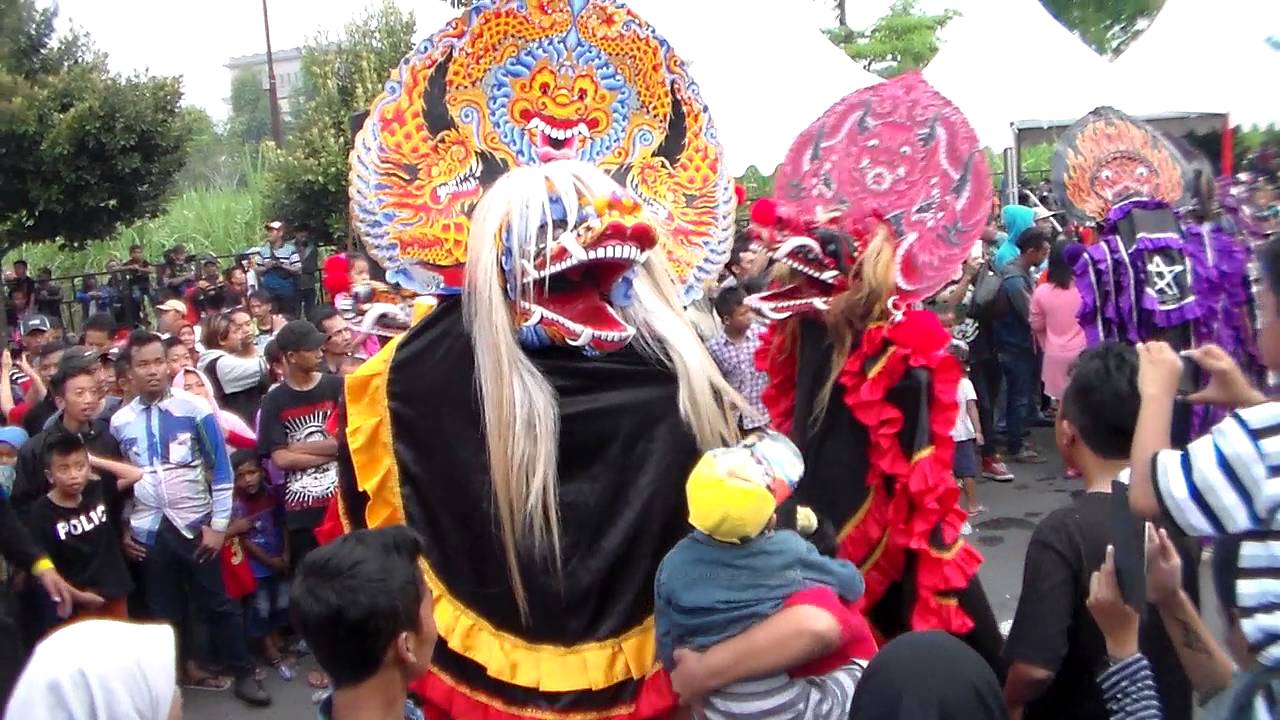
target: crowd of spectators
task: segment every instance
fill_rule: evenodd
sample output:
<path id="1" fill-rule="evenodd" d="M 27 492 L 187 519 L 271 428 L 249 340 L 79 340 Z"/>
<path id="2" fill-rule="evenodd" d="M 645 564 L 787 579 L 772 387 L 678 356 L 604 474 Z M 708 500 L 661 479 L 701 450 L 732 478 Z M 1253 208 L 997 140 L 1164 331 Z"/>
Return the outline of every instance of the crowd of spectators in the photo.
<path id="1" fill-rule="evenodd" d="M 231 691 L 248 705 L 268 705 L 265 671 L 292 681 L 297 657 L 309 651 L 289 619 L 289 580 L 312 549 L 337 485 L 337 415 L 343 376 L 357 368 L 368 353 L 357 356 L 347 318 L 317 295 L 319 252 L 306 237 L 275 222 L 266 225 L 263 248 L 222 265 L 214 258 L 195 258 L 177 246 L 155 265 L 136 247 L 103 285 L 86 276 L 74 296 L 81 318 L 72 332 L 67 300 L 43 269 L 31 278 L 23 261 L 16 261 L 7 283 L 13 332 L 0 354 L 3 376 L 0 380 L 0 534 L 4 552 L 3 595 L 16 598 L 16 612 L 0 614 L 0 698 L 7 697 L 24 660 L 38 641 L 74 618 L 143 619 L 168 622 L 175 630 L 176 683 L 186 687 Z M 322 693 L 330 681 L 323 672 L 312 672 L 305 680 Z M 346 277 L 329 278 L 330 293 L 349 290 Z"/>

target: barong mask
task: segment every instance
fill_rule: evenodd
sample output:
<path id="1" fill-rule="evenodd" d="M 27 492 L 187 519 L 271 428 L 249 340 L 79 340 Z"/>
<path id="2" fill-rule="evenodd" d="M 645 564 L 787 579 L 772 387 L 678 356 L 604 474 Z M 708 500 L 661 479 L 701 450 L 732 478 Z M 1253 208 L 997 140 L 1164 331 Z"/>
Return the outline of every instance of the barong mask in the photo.
<path id="1" fill-rule="evenodd" d="M 858 271 L 869 260 L 877 265 L 870 274 L 880 282 L 892 285 L 895 308 L 925 299 L 951 281 L 978 239 L 990 208 L 991 176 L 974 132 L 959 110 L 914 73 L 862 89 L 842 99 L 796 139 L 778 173 L 771 203 L 753 209 L 753 218 L 775 262 L 785 267 L 783 286 L 753 297 L 750 304 L 768 317 L 783 318 L 799 312 L 826 311 L 832 298 L 861 282 Z"/>
<path id="2" fill-rule="evenodd" d="M 603 197 L 590 198 L 583 195 L 559 196 L 555 187 L 548 187 L 547 201 L 542 208 L 546 213 L 535 224 L 511 215 L 504 225 L 499 248 L 505 290 L 515 309 L 521 344 L 526 348 L 565 343 L 591 353 L 611 352 L 627 345 L 637 330 L 622 319 L 618 310 L 632 304 L 634 273 L 658 243 L 656 233 L 637 199 L 618 193 Z"/>
<path id="3" fill-rule="evenodd" d="M 1088 224 L 1103 221 L 1114 207 L 1125 201 L 1139 199 L 1159 201 L 1172 209 L 1190 203 L 1186 170 L 1176 149 L 1158 131 L 1110 107 L 1102 107 L 1094 110 L 1075 123 L 1063 136 L 1055 150 L 1051 165 L 1052 182 L 1061 206 L 1076 220 Z"/>
<path id="4" fill-rule="evenodd" d="M 473 211 L 492 183 L 511 168 L 577 159 L 601 167 L 647 210 L 684 303 L 695 299 L 727 259 L 736 199 L 708 111 L 683 62 L 648 24 L 617 0 L 488 0 L 477 3 L 419 45 L 395 69 L 357 136 L 351 158 L 350 195 L 354 227 L 373 257 L 386 269 L 388 280 L 420 293 L 461 293 Z"/>

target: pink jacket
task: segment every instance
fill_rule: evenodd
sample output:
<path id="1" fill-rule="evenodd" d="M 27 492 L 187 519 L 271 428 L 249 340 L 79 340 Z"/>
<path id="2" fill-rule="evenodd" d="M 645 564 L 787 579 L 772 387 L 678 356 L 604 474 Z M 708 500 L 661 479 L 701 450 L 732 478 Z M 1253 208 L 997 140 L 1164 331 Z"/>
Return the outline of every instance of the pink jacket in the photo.
<path id="1" fill-rule="evenodd" d="M 1074 284 L 1065 290 L 1048 283 L 1043 283 L 1036 288 L 1031 299 L 1029 321 L 1032 332 L 1045 354 L 1076 354 L 1086 346 L 1086 339 L 1077 318 L 1082 300 Z"/>

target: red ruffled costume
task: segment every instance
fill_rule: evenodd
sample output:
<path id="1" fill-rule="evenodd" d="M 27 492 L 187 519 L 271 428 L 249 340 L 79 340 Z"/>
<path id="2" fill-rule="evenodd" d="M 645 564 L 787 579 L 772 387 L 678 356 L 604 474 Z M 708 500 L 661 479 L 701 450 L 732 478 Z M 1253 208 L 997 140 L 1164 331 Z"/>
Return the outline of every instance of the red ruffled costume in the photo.
<path id="1" fill-rule="evenodd" d="M 950 336 L 931 312 L 911 311 L 896 323 L 869 326 L 839 373 L 832 401 L 843 400 L 854 419 L 868 429 L 868 473 L 863 480 L 869 495 L 855 516 L 845 521 L 838 536 L 838 554 L 861 567 L 867 585 L 861 608 L 869 611 L 907 571 L 907 556 L 914 556 L 915 604 L 909 609 L 912 629 L 942 629 L 957 635 L 971 633 L 976 623 L 954 597 L 972 583 L 983 558 L 959 534 L 967 515 L 957 502 L 960 491 L 950 470 L 954 445 L 951 436 L 957 412 L 956 388 L 963 371 L 959 363 L 946 351 Z M 785 346 L 785 321 L 775 326 L 760 349 L 756 364 L 771 377 L 763 398 L 776 430 L 792 432 L 796 402 L 796 354 Z M 928 425 L 929 445 L 908 458 L 900 439 L 905 413 L 887 397 L 910 368 L 924 369 L 931 376 Z M 875 492 L 882 485 L 891 492 Z"/>

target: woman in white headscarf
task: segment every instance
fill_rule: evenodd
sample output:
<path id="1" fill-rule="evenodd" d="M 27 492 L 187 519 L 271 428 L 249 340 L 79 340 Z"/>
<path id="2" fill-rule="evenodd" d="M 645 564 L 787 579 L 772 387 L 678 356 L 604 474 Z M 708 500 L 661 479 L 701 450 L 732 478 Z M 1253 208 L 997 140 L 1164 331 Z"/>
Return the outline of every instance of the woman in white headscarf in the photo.
<path id="1" fill-rule="evenodd" d="M 29 663 L 21 675 L 10 699 L 5 718 L 44 718 L 48 720 L 180 720 L 182 713 L 181 695 L 176 686 L 176 645 L 172 629 L 168 625 L 131 623 L 109 620 L 85 620 L 59 628 L 38 644 Z"/>

